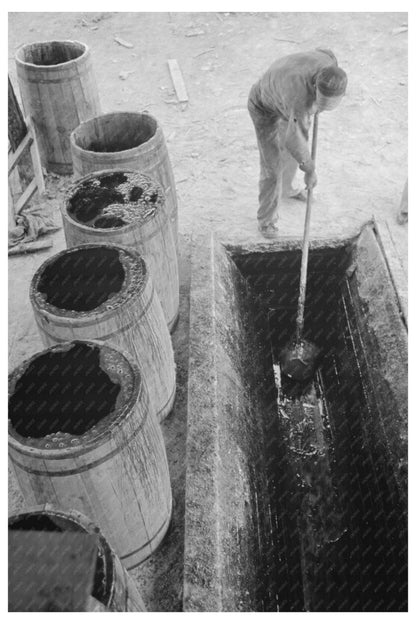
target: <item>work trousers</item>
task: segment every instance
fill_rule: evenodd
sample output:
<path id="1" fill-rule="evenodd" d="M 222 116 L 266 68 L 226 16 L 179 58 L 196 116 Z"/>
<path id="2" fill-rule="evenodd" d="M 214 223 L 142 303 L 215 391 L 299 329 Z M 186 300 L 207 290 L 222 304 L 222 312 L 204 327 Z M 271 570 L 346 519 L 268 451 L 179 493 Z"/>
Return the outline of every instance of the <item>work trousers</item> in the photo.
<path id="1" fill-rule="evenodd" d="M 283 194 L 289 196 L 294 190 L 292 185 L 299 163 L 293 158 L 284 145 L 284 139 L 287 128 L 287 121 L 278 115 L 266 113 L 257 107 L 250 94 L 248 105 L 249 113 L 253 122 L 256 134 L 260 158 L 259 203 L 257 215 L 259 226 L 264 228 L 271 224 L 275 225 L 278 220 L 278 212 Z"/>

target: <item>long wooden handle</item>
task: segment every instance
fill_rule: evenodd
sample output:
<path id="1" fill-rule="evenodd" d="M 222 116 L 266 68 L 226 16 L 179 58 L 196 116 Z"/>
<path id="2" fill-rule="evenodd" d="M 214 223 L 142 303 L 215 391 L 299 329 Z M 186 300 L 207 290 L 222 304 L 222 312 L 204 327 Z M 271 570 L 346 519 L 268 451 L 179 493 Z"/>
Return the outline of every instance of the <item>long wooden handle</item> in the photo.
<path id="1" fill-rule="evenodd" d="M 302 337 L 304 325 L 304 312 L 306 293 L 309 244 L 309 235 L 311 211 L 313 194 L 312 188 L 309 188 L 307 194 L 307 201 L 304 230 L 300 279 L 300 283 L 298 303 L 296 323 L 296 343 L 300 342 Z M 316 158 L 317 139 L 318 125 L 318 112 L 314 116 L 311 157 L 315 164 Z"/>

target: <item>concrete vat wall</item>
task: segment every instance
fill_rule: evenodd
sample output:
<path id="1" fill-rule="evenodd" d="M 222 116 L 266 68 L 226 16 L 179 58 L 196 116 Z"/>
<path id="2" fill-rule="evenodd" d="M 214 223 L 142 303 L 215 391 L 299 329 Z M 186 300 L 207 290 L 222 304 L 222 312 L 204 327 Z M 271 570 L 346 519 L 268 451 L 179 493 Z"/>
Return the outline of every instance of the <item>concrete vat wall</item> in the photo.
<path id="1" fill-rule="evenodd" d="M 301 242 L 296 240 L 277 242 L 266 248 L 226 248 L 212 238 L 194 241 L 192 270 L 186 502 L 184 611 L 247 611 L 304 610 L 301 572 L 296 570 L 297 538 L 282 545 L 277 526 L 288 509 L 297 515 L 290 493 L 275 488 L 276 468 L 285 472 L 285 460 L 276 463 L 273 453 L 286 454 L 278 420 L 266 312 L 270 299 L 279 295 L 266 290 L 260 279 L 253 278 L 254 264 L 266 260 L 271 268 L 278 255 L 285 253 L 294 273 Z M 376 595 L 368 601 L 363 590 L 353 593 L 350 569 L 345 573 L 346 593 L 335 596 L 333 609 L 325 588 L 310 603 L 314 607 L 324 604 L 328 610 L 358 610 L 402 610 L 406 601 L 405 570 L 398 569 L 405 558 L 406 529 L 407 401 L 407 332 L 396 291 L 377 236 L 370 224 L 356 238 L 347 240 L 313 242 L 311 260 L 321 257 L 316 267 L 327 269 L 325 257 L 344 263 L 335 272 L 340 283 L 340 308 L 345 307 L 351 346 L 351 360 L 358 376 L 363 405 L 357 412 L 359 440 L 341 425 L 349 415 L 337 410 L 334 417 L 338 424 L 334 437 L 334 479 L 341 484 L 340 501 L 347 502 L 352 492 L 345 466 L 347 459 L 343 454 L 347 436 L 350 450 L 358 443 L 363 443 L 367 451 L 358 460 L 358 472 L 376 494 L 367 512 L 372 522 L 378 507 L 383 518 L 379 540 L 387 546 L 381 560 L 396 565 L 394 596 L 390 603 L 386 593 L 379 601 Z M 351 548 L 361 525 L 352 520 L 355 510 L 345 509 L 346 534 L 339 543 Z M 359 499 L 359 508 L 365 512 L 365 500 Z M 335 554 L 332 547 L 325 552 L 330 558 Z M 397 553 L 392 553 L 389 544 L 396 544 Z M 340 552 L 336 552 L 335 561 L 343 561 Z M 326 583 L 334 581 L 334 565 L 332 561 L 332 576 Z M 244 263 L 250 268 L 240 274 Z M 323 559 L 320 566 L 330 568 Z M 318 269 L 314 279 L 320 279 Z"/>

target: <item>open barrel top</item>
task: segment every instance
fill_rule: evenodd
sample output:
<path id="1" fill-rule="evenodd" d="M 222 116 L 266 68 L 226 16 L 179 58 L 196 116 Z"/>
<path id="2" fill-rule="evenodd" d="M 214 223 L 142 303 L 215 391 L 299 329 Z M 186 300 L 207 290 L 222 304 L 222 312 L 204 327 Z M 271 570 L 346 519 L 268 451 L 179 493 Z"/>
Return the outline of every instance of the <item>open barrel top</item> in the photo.
<path id="1" fill-rule="evenodd" d="M 161 186 L 155 182 L 148 176 L 140 172 L 120 169 L 104 170 L 89 174 L 80 179 L 71 186 L 67 192 L 63 210 L 65 217 L 88 229 L 108 231 L 108 230 L 128 228 L 134 225 L 147 223 L 163 208 L 165 200 Z"/>
<path id="2" fill-rule="evenodd" d="M 101 243 L 99 244 L 86 244 L 64 250 L 45 261 L 36 272 L 30 285 L 30 300 L 36 311 L 41 314 L 84 321 L 93 316 L 97 321 L 113 315 L 115 310 L 123 306 L 127 302 L 141 295 L 146 286 L 149 276 L 145 261 L 136 251 L 114 245 Z"/>
<path id="3" fill-rule="evenodd" d="M 89 47 L 84 43 L 72 40 L 54 40 L 52 41 L 41 41 L 22 45 L 16 52 L 16 60 L 17 64 L 39 68 L 44 68 L 53 69 L 55 66 L 58 71 L 63 66 L 67 67 L 76 60 L 77 64 L 89 51 Z"/>
<path id="4" fill-rule="evenodd" d="M 52 451 L 52 456 L 60 457 L 79 450 L 94 447 L 106 441 L 131 412 L 138 399 L 142 386 L 141 376 L 135 363 L 122 351 L 98 341 L 72 341 L 53 346 L 26 360 L 9 375 L 9 439 L 20 447 L 31 447 L 35 453 L 40 450 Z"/>

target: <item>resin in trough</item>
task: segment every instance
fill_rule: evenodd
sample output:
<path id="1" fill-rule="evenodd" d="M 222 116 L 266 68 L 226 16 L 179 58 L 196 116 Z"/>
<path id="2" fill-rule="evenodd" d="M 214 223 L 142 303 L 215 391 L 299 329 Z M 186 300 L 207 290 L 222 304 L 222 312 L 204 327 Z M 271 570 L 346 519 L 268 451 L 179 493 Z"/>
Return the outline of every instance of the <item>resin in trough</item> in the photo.
<path id="1" fill-rule="evenodd" d="M 14 430 L 24 438 L 42 438 L 59 432 L 80 436 L 84 434 L 95 426 L 103 419 L 115 410 L 120 390 L 120 384 L 113 382 L 102 367 L 99 347 L 81 343 L 74 343 L 72 347 L 66 350 L 47 352 L 40 355 L 32 361 L 17 381 L 9 401 L 9 419 Z"/>
<path id="2" fill-rule="evenodd" d="M 382 434 L 380 414 L 375 413 L 372 398 L 377 389 L 372 388 L 365 370 L 366 352 L 372 345 L 365 345 L 359 333 L 348 268 L 351 261 L 351 247 L 310 251 L 304 335 L 322 349 L 317 372 L 312 382 L 298 383 L 282 375 L 278 364 L 280 352 L 294 334 L 299 280 L 300 252 L 255 253 L 234 256 L 235 263 L 258 297 L 252 316 L 261 328 L 269 325 L 270 360 L 277 393 L 276 418 L 268 434 L 274 443 L 268 459 L 270 492 L 276 528 L 276 562 L 279 609 L 285 611 L 402 611 L 407 609 L 407 532 L 405 503 L 399 492 Z"/>

